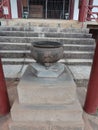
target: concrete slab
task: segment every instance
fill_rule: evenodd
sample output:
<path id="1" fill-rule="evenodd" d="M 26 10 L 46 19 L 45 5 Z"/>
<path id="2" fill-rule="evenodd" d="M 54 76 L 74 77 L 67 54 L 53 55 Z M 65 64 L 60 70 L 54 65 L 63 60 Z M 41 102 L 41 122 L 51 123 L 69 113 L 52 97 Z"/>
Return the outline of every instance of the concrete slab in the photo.
<path id="1" fill-rule="evenodd" d="M 55 78 L 52 78 L 54 77 L 48 78 L 36 77 L 32 71 L 32 67 L 30 66 L 29 65 L 25 72 L 18 86 L 17 87 L 19 99 L 19 102 L 23 104 L 68 104 L 74 102 L 76 98 L 76 86 L 73 80 L 71 75 L 70 75 L 68 70 L 67 70 L 65 66 L 65 70 L 59 77 Z"/>

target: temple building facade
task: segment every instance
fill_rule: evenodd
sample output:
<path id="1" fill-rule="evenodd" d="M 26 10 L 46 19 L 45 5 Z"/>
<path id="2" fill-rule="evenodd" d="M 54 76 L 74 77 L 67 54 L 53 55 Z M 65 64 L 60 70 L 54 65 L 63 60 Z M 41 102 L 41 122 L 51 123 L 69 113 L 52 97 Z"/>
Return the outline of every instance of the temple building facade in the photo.
<path id="1" fill-rule="evenodd" d="M 1 14 L 0 14 L 3 18 L 3 16 L 6 18 L 25 18 L 48 19 L 63 19 L 67 20 L 69 19 L 78 20 L 79 14 L 79 10 L 81 6 L 82 2 L 82 0 L 0 0 L 1 8 L 0 13 L 3 13 Z M 90 5 L 96 5 L 98 6 L 98 1 L 96 0 L 85 0 L 87 4 L 88 5 L 85 5 L 85 8 L 89 8 L 86 6 Z M 98 7 L 94 7 L 94 8 L 90 9 L 93 10 L 94 12 L 98 12 Z M 96 15 L 95 17 L 97 17 Z"/>

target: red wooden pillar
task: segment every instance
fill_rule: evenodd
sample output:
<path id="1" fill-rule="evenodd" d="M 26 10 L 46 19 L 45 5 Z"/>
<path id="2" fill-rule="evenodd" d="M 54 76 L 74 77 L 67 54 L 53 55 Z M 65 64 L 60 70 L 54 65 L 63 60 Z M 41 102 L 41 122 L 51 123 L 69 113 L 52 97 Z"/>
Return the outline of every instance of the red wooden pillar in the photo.
<path id="1" fill-rule="evenodd" d="M 79 16 L 78 21 L 80 22 L 84 22 L 86 18 L 87 12 L 87 7 L 86 9 L 87 4 L 87 0 L 80 0 L 79 7 Z"/>
<path id="2" fill-rule="evenodd" d="M 84 109 L 87 113 L 91 114 L 96 113 L 96 111 L 98 108 L 98 38 L 96 42 L 96 47 L 94 57 L 92 68 L 89 82 L 88 87 L 86 99 L 84 107 Z"/>
<path id="3" fill-rule="evenodd" d="M 75 1 L 74 0 L 70 0 L 70 14 L 69 18 L 72 19 L 73 19 L 74 11 L 74 3 Z"/>
<path id="4" fill-rule="evenodd" d="M 7 14 L 4 15 L 6 19 L 11 19 L 12 18 L 11 13 L 11 9 L 10 0 L 6 0 L 6 3 L 5 0 L 2 1 L 4 2 L 3 6 L 8 8 L 8 14 L 6 15 Z"/>
<path id="5" fill-rule="evenodd" d="M 22 18 L 22 0 L 17 0 L 18 13 L 18 18 Z"/>
<path id="6" fill-rule="evenodd" d="M 0 116 L 2 116 L 8 113 L 9 113 L 10 109 L 10 106 L 8 97 L 6 85 L 4 76 L 3 71 L 1 59 L 0 60 Z"/>

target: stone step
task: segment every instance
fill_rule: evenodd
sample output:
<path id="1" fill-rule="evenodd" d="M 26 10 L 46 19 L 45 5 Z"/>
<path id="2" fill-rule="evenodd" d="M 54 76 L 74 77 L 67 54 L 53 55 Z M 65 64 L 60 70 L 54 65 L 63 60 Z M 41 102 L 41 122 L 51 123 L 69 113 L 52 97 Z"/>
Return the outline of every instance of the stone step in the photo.
<path id="1" fill-rule="evenodd" d="M 31 122 L 30 121 L 28 122 L 14 122 L 11 120 L 9 124 L 9 130 L 44 130 L 42 129 L 47 130 L 51 130 L 49 129 L 54 130 L 84 130 L 84 126 L 83 123 L 77 122 L 78 123 L 66 122 L 68 123 L 62 122 L 63 123 L 59 122 L 55 123 L 57 122 L 33 122 L 35 121 Z M 86 130 L 88 130 L 87 128 Z"/>
<path id="2" fill-rule="evenodd" d="M 24 26 L 26 27 L 20 26 L 1 26 L 0 29 L 2 31 L 28 31 L 41 32 L 68 32 L 66 33 L 71 32 L 72 32 L 76 33 L 74 32 L 79 33 L 89 33 L 89 29 L 85 28 L 77 28 L 79 29 L 75 28 L 68 28 L 54 27 L 46 27 L 32 26 Z"/>
<path id="3" fill-rule="evenodd" d="M 42 32 L 38 33 L 40 32 L 35 33 L 37 32 L 25 31 L 1 31 L 0 34 L 0 36 L 7 36 L 22 37 L 58 37 L 62 38 L 60 37 L 65 38 L 90 38 L 93 36 L 91 34 L 77 33 L 70 33 L 56 32 L 57 33 L 53 32 Z"/>
<path id="4" fill-rule="evenodd" d="M 41 41 L 54 41 L 59 42 L 65 44 L 79 44 L 86 45 L 90 44 L 90 45 L 95 43 L 95 40 L 91 38 L 87 39 L 89 38 L 50 38 L 46 37 L 48 38 L 42 37 L 32 37 L 34 38 L 30 37 L 14 37 L 0 36 L 0 42 L 7 42 L 16 43 L 14 42 L 19 43 L 31 43 Z"/>
<path id="5" fill-rule="evenodd" d="M 73 44 L 64 44 L 63 47 L 64 45 L 64 50 L 69 51 L 67 50 L 78 51 L 86 51 L 91 52 L 89 51 L 94 51 L 95 47 L 95 45 L 91 44 L 93 45 L 87 45 Z"/>
<path id="6" fill-rule="evenodd" d="M 31 43 L 14 43 L 0 42 L 0 50 L 30 50 L 31 46 Z M 71 50 L 76 51 L 74 50 L 83 51 L 94 51 L 95 47 L 95 45 L 94 44 L 88 45 L 90 44 L 86 45 L 74 44 L 63 44 L 64 51 L 65 50 Z"/>
<path id="7" fill-rule="evenodd" d="M 70 59 L 80 59 L 78 58 L 83 59 L 93 59 L 94 52 L 92 51 L 93 52 L 83 51 L 64 51 L 64 59 L 67 59 L 65 58 Z"/>
<path id="8" fill-rule="evenodd" d="M 31 43 L 18 43 L 4 42 L 0 42 L 0 50 L 3 50 L 1 51 L 6 50 L 13 50 L 18 51 L 18 50 L 22 51 L 26 50 L 30 50 L 31 46 Z"/>
<path id="9" fill-rule="evenodd" d="M 1 19 L 1 25 L 4 26 L 15 26 L 30 27 L 37 27 L 35 26 L 40 27 L 55 27 L 70 28 L 79 28 L 84 27 L 81 22 L 79 22 L 76 20 L 69 20 L 61 19 L 63 20 L 59 19 L 51 19 L 53 20 L 49 19 L 36 19 L 32 18 L 34 19 L 11 19 L 7 20 L 5 19 Z"/>
<path id="10" fill-rule="evenodd" d="M 15 102 L 11 110 L 11 116 L 13 121 L 22 121 L 29 122 L 27 121 L 36 122 L 50 122 L 61 123 L 59 122 L 64 123 L 69 123 L 67 122 L 74 123 L 78 123 L 83 124 L 82 115 L 82 110 L 80 104 L 77 100 L 77 98 L 75 104 L 74 102 L 70 104 L 64 105 L 40 105 L 26 106 L 18 103 L 18 101 L 15 101 Z"/>
<path id="11" fill-rule="evenodd" d="M 27 58 L 31 57 L 31 55 L 30 50 L 0 50 L 0 54 L 1 58 Z"/>
<path id="12" fill-rule="evenodd" d="M 2 58 L 2 61 L 3 65 L 8 65 L 6 64 L 13 65 L 19 65 L 26 64 L 24 65 L 29 64 L 31 63 L 36 61 L 35 60 L 31 58 Z M 80 59 L 62 59 L 57 62 L 59 62 L 63 63 L 67 65 L 91 65 L 92 63 L 92 59 L 82 59 L 78 58 Z"/>
<path id="13" fill-rule="evenodd" d="M 0 54 L 2 58 L 31 58 L 32 57 L 30 51 L 31 50 L 0 50 Z M 93 52 L 81 51 L 64 51 L 64 59 L 67 59 L 65 58 L 70 59 L 68 58 L 73 59 L 74 58 L 75 59 L 79 59 L 77 58 L 84 59 L 82 58 L 87 59 L 93 59 L 94 52 L 92 51 Z"/>
<path id="14" fill-rule="evenodd" d="M 74 65 L 79 66 L 77 65 L 81 65 L 85 66 L 83 65 L 87 66 L 91 66 L 92 64 L 92 59 L 82 59 L 78 58 L 80 59 L 65 59 L 65 62 L 62 63 L 65 63 L 67 65 Z"/>

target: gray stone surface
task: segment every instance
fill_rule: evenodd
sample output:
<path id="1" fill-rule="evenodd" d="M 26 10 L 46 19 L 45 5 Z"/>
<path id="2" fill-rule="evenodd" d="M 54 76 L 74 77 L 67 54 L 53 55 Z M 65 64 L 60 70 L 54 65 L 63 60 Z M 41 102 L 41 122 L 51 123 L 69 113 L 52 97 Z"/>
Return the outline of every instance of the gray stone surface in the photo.
<path id="1" fill-rule="evenodd" d="M 11 116 L 13 121 L 17 121 L 19 122 L 23 121 L 27 122 L 31 121 L 31 122 L 35 121 L 33 122 L 48 122 L 48 121 L 50 122 L 61 123 L 65 122 L 65 124 L 68 123 L 78 123 L 83 124 L 82 115 L 82 111 L 79 101 L 76 100 L 76 101 L 70 104 L 60 105 L 61 104 L 57 105 L 45 105 L 47 104 L 43 105 L 39 104 L 40 105 L 28 105 L 18 104 L 20 103 L 16 100 L 14 103 L 14 104 L 11 110 Z"/>
<path id="2" fill-rule="evenodd" d="M 56 38 L 52 37 L 53 38 L 45 37 L 16 37 L 8 36 L 10 37 L 4 36 L 0 36 L 0 42 L 12 42 L 23 43 L 21 42 L 26 43 L 32 43 L 36 41 L 36 42 L 41 41 L 53 41 L 60 42 L 66 44 L 86 44 L 84 43 L 89 44 L 94 44 L 95 40 L 91 38 L 87 39 L 89 38 L 58 38 L 60 37 Z"/>
<path id="3" fill-rule="evenodd" d="M 27 104 L 64 104 L 68 103 L 67 104 L 72 102 L 75 101 L 76 97 L 76 86 L 72 78 L 72 77 L 66 67 L 65 66 L 65 70 L 59 77 L 55 78 L 51 77 L 52 78 L 45 78 L 37 77 L 33 74 L 35 73 L 31 71 L 32 69 L 31 65 L 30 67 L 29 65 L 21 80 L 17 88 L 18 92 L 19 100 L 20 103 Z"/>
<path id="4" fill-rule="evenodd" d="M 87 88 L 88 86 L 89 78 L 87 79 L 88 78 L 84 79 L 74 79 L 75 82 L 77 87 L 83 87 Z"/>
<path id="5" fill-rule="evenodd" d="M 24 65 L 3 65 L 3 67 L 5 78 L 13 78 L 11 79 L 17 78 L 21 78 L 21 77 L 25 71 L 27 66 L 27 65 L 22 66 Z"/>
<path id="6" fill-rule="evenodd" d="M 84 45 L 80 44 L 64 44 L 63 47 L 64 45 L 64 50 L 68 50 L 66 51 L 70 50 L 74 51 L 72 50 L 77 51 L 81 51 L 79 52 L 84 51 L 82 52 L 87 51 L 87 52 L 90 51 L 88 52 L 94 51 L 95 47 L 95 45 L 94 44 L 88 45 L 85 43 L 85 45 L 83 44 Z"/>
<path id="7" fill-rule="evenodd" d="M 64 32 L 62 33 L 66 32 L 69 33 L 67 32 L 71 33 L 69 32 L 73 33 L 71 32 L 82 33 L 89 33 L 89 29 L 84 28 L 80 29 L 74 28 L 65 28 L 51 27 L 47 26 L 49 27 L 45 27 L 45 24 L 43 27 L 35 26 L 24 26 L 26 27 L 22 26 L 3 26 L 5 27 L 1 26 L 0 29 L 2 31 L 27 31 L 40 32 Z"/>
<path id="8" fill-rule="evenodd" d="M 63 37 L 72 38 L 73 37 L 74 39 L 74 37 L 78 38 L 82 37 L 80 38 L 91 38 L 92 35 L 90 34 L 76 33 L 71 33 L 57 32 L 39 32 L 25 31 L 1 31 L 0 34 L 2 36 L 10 36 L 21 37 L 19 36 L 23 37 L 27 36 L 25 37 L 60 37 L 65 38 Z"/>
<path id="9" fill-rule="evenodd" d="M 84 130 L 84 127 L 82 123 L 81 124 L 75 123 L 77 124 L 69 123 L 65 124 L 64 122 L 62 123 L 56 124 L 58 123 L 45 122 L 47 123 L 41 122 L 42 123 L 38 122 L 37 123 L 35 122 L 27 122 L 29 123 L 23 122 L 11 122 L 9 126 L 9 129 L 12 130 L 51 130 L 49 129 L 54 130 Z"/>
<path id="10" fill-rule="evenodd" d="M 80 59 L 78 58 L 83 59 L 93 59 L 94 51 L 89 52 L 87 51 L 64 51 L 64 55 L 63 55 L 65 59 Z"/>
<path id="11" fill-rule="evenodd" d="M 31 26 L 32 23 L 31 22 L 26 24 L 26 26 L 25 27 L 23 22 L 21 26 L 13 26 L 9 27 L 5 26 L 4 27 L 0 27 L 0 30 L 4 30 L 2 31 L 0 31 L 0 54 L 2 58 L 11 59 L 12 59 L 12 61 L 10 60 L 4 61 L 3 64 L 27 64 L 31 62 L 18 62 L 17 59 L 14 63 L 13 60 L 14 59 L 16 58 L 21 59 L 25 57 L 25 58 L 29 59 L 31 58 L 30 51 L 30 43 L 37 41 L 45 40 L 52 41 L 56 41 L 60 42 L 64 44 L 64 50 L 66 50 L 64 56 L 67 60 L 66 59 L 66 64 L 69 65 L 91 65 L 91 61 L 88 60 L 91 60 L 93 58 L 93 54 L 95 46 L 94 43 L 95 43 L 94 39 L 91 38 L 91 34 L 89 34 L 89 29 L 79 28 L 72 28 L 72 25 L 69 29 L 67 26 L 65 22 L 66 21 L 63 21 L 67 28 L 61 27 L 61 23 L 54 27 L 54 26 L 52 27 L 48 25 L 46 27 L 46 24 L 36 25 Z M 70 22 L 69 20 L 68 25 Z M 87 61 L 83 61 L 86 60 L 87 58 Z M 79 61 L 80 58 L 80 63 Z"/>
<path id="12" fill-rule="evenodd" d="M 76 79 L 89 79 L 91 68 L 91 66 L 70 66 L 72 65 L 68 66 L 73 75 L 73 78 Z"/>
<path id="13" fill-rule="evenodd" d="M 53 64 L 52 66 L 46 67 L 40 64 L 36 63 L 32 63 L 31 65 L 31 69 L 32 73 L 38 77 L 48 77 L 46 78 L 51 77 L 49 78 L 53 77 L 56 78 L 60 76 L 64 71 L 65 69 L 65 65 L 57 62 L 58 63 Z"/>
<path id="14" fill-rule="evenodd" d="M 23 100 L 27 98 L 29 102 L 29 100 L 31 100 L 31 104 L 28 104 L 28 102 L 22 103 L 20 103 L 20 99 L 15 101 L 11 110 L 11 116 L 12 120 L 10 124 L 9 125 L 9 129 L 12 130 L 34 130 L 32 129 L 39 130 L 43 130 L 41 129 L 47 130 L 51 130 L 49 129 L 56 130 L 84 130 L 84 123 L 82 117 L 82 111 L 81 106 L 76 96 L 76 87 L 71 75 L 70 74 L 69 70 L 65 67 L 65 72 L 57 78 L 40 78 L 35 76 L 31 71 L 31 66 L 28 66 L 28 67 L 23 76 L 18 86 L 18 96 L 22 94 L 22 91 L 24 91 Z M 70 99 L 70 95 L 72 99 L 70 100 L 71 102 L 68 101 L 67 104 L 65 103 L 66 99 Z M 74 92 L 73 96 L 70 92 L 72 89 Z M 71 88 L 69 92 L 68 91 L 68 88 Z M 29 98 L 28 99 L 29 96 L 33 96 Z M 66 93 L 67 90 L 68 93 Z M 32 102 L 33 99 L 33 104 Z M 66 94 L 66 98 L 65 96 Z"/>

